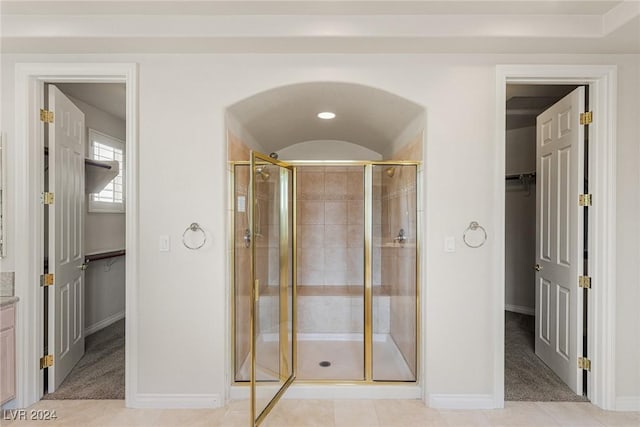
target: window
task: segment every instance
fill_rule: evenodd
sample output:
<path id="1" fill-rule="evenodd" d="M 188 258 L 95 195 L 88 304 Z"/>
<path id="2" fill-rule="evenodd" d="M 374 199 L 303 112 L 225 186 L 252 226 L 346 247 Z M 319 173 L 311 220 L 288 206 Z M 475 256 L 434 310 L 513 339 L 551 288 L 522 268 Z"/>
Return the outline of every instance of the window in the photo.
<path id="1" fill-rule="evenodd" d="M 108 183 L 104 189 L 98 193 L 91 193 L 89 199 L 89 212 L 110 212 L 121 213 L 125 211 L 125 142 L 89 128 L 89 158 L 100 161 L 117 161 L 119 164 L 119 173 L 112 181 Z"/>

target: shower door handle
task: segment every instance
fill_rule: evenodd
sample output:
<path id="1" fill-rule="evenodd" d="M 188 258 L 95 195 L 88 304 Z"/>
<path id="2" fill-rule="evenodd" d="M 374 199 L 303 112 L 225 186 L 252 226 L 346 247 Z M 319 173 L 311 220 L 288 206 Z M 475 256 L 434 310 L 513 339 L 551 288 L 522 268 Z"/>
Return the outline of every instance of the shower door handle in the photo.
<path id="1" fill-rule="evenodd" d="M 249 248 L 251 244 L 251 233 L 250 229 L 246 229 L 243 237 L 245 248 Z"/>
<path id="2" fill-rule="evenodd" d="M 405 231 L 403 228 L 401 228 L 398 234 L 393 240 L 398 243 L 402 243 L 406 242 L 407 238 Z"/>

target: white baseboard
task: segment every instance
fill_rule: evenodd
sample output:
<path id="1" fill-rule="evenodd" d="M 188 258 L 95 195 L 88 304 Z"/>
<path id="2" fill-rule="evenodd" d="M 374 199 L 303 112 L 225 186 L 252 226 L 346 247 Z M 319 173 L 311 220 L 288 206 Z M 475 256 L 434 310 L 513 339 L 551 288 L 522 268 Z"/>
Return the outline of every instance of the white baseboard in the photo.
<path id="1" fill-rule="evenodd" d="M 616 411 L 640 411 L 640 396 L 627 396 L 623 397 L 616 397 L 616 405 L 615 407 Z"/>
<path id="2" fill-rule="evenodd" d="M 494 396 L 486 394 L 430 394 L 428 397 L 428 406 L 432 408 L 445 409 L 492 409 L 496 408 Z"/>
<path id="3" fill-rule="evenodd" d="M 136 408 L 178 409 L 188 408 L 195 409 L 218 408 L 222 406 L 221 400 L 219 394 L 167 394 L 145 393 L 139 393 L 134 397 L 133 401 L 129 407 Z"/>
<path id="4" fill-rule="evenodd" d="M 85 337 L 90 335 L 118 321 L 125 317 L 125 310 L 117 313 L 87 327 L 86 327 L 84 331 Z"/>
<path id="5" fill-rule="evenodd" d="M 505 310 L 507 311 L 528 315 L 535 315 L 535 308 L 528 307 L 524 306 L 508 304 L 505 304 Z"/>

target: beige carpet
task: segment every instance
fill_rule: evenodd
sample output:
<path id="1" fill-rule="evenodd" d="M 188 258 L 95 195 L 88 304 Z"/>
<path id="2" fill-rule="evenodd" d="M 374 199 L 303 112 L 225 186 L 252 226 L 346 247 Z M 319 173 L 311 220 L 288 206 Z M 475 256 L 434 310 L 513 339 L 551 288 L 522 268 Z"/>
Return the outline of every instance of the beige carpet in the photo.
<path id="1" fill-rule="evenodd" d="M 534 333 L 535 317 L 511 312 L 505 312 L 505 400 L 510 401 L 588 401 L 585 397 L 576 394 L 540 359 L 535 354 Z"/>
<path id="2" fill-rule="evenodd" d="M 62 399 L 124 399 L 125 393 L 124 381 L 125 365 L 125 344 L 124 340 L 125 332 L 125 320 L 123 319 L 85 338 L 85 354 L 63 382 L 56 392 L 44 395 L 43 399 L 57 400 Z"/>

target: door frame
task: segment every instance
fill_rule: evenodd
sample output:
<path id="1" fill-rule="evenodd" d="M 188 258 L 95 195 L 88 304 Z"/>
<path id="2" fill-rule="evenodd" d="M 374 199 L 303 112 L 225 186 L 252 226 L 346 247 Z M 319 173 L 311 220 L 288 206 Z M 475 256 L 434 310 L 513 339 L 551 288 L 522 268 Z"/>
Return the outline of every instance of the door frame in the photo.
<path id="1" fill-rule="evenodd" d="M 16 324 L 17 376 L 18 391 L 12 407 L 25 408 L 40 400 L 43 395 L 43 372 L 39 368 L 38 361 L 43 352 L 43 295 L 38 284 L 40 275 L 43 271 L 43 206 L 40 200 L 44 182 L 43 127 L 39 117 L 39 109 L 44 107 L 44 83 L 124 83 L 126 87 L 126 122 L 127 162 L 126 166 L 127 206 L 125 217 L 126 227 L 126 243 L 125 314 L 126 318 L 125 347 L 125 406 L 134 406 L 137 393 L 137 321 L 138 207 L 138 66 L 134 63 L 17 63 L 15 69 L 15 135 L 13 147 L 13 158 L 15 166 L 15 192 L 16 196 L 15 217 L 16 230 L 20 230 L 24 237 L 15 241 L 15 291 L 21 302 Z"/>
<path id="2" fill-rule="evenodd" d="M 494 274 L 495 279 L 494 296 L 495 309 L 493 322 L 495 335 L 494 348 L 494 391 L 495 407 L 504 407 L 504 374 L 505 244 L 505 188 L 504 184 L 506 141 L 506 84 L 572 84 L 589 86 L 589 108 L 594 111 L 594 122 L 589 125 L 589 188 L 594 197 L 594 203 L 589 212 L 588 270 L 595 286 L 591 289 L 588 304 L 588 355 L 591 360 L 591 369 L 587 379 L 590 400 L 595 405 L 608 410 L 615 409 L 615 310 L 616 194 L 616 143 L 617 67 L 609 65 L 497 65 L 496 70 L 496 137 L 494 178 L 495 214 L 493 225 L 496 234 Z"/>

